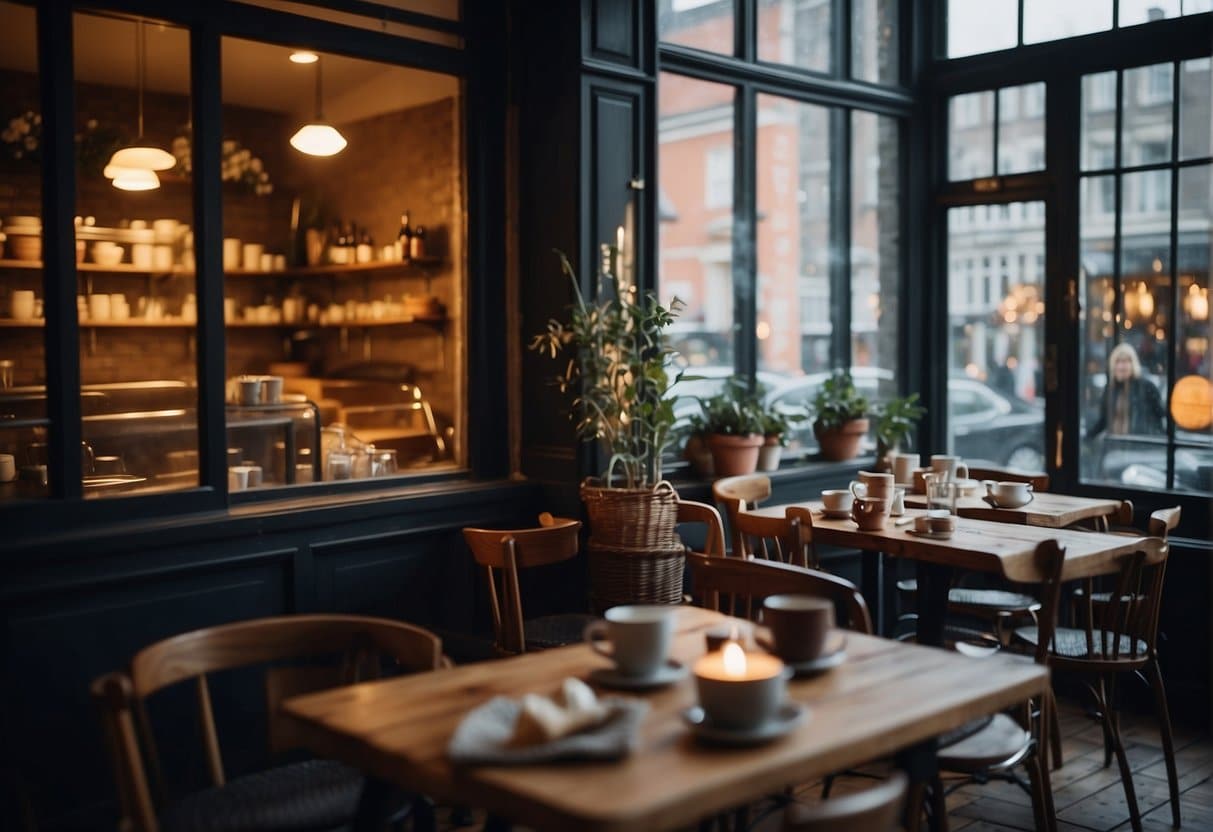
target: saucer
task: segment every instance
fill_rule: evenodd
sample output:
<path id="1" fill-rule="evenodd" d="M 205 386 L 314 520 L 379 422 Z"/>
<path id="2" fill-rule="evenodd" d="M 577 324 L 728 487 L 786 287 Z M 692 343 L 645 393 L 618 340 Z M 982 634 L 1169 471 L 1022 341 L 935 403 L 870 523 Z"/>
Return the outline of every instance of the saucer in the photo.
<path id="1" fill-rule="evenodd" d="M 711 744 L 738 746 L 754 745 L 770 741 L 786 735 L 807 717 L 808 710 L 804 705 L 794 702 L 786 702 L 780 708 L 774 717 L 757 726 L 743 729 L 727 728 L 713 725 L 707 718 L 703 709 L 698 706 L 691 707 L 682 712 L 683 718 L 698 739 Z"/>
<path id="2" fill-rule="evenodd" d="M 632 676 L 623 674 L 613 667 L 596 668 L 589 673 L 589 682 L 606 687 L 627 690 L 640 690 L 666 686 L 679 681 L 686 677 L 689 671 L 687 666 L 675 660 L 670 660 L 650 676 Z"/>
<path id="3" fill-rule="evenodd" d="M 919 531 L 912 528 L 906 530 L 908 534 L 925 539 L 942 540 L 947 540 L 953 538 L 954 532 L 941 532 Z"/>
<path id="4" fill-rule="evenodd" d="M 826 646 L 826 652 L 816 658 L 797 662 L 792 662 L 784 660 L 787 667 L 792 670 L 794 675 L 798 677 L 814 675 L 841 665 L 846 660 L 846 633 L 834 629 L 828 636 L 828 642 Z M 755 640 L 759 646 L 773 655 L 778 655 L 771 640 L 765 637 L 757 636 Z"/>
<path id="5" fill-rule="evenodd" d="M 841 510 L 833 510 L 823 508 L 821 511 L 822 516 L 828 519 L 848 519 L 851 515 L 851 509 Z"/>

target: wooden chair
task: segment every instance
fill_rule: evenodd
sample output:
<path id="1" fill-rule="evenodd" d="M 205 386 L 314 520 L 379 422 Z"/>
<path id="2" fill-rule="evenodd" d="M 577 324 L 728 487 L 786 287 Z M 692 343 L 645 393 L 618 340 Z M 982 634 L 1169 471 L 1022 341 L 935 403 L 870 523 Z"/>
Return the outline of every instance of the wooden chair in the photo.
<path id="1" fill-rule="evenodd" d="M 1133 829 L 1142 829 L 1131 772 L 1119 730 L 1119 722 L 1112 708 L 1116 677 L 1124 673 L 1144 674 L 1154 694 L 1168 778 L 1173 824 L 1179 828 L 1181 819 L 1173 739 L 1167 703 L 1156 650 L 1159 613 L 1169 547 L 1162 538 L 1147 538 L 1140 551 L 1120 558 L 1114 574 L 1115 584 L 1101 613 L 1088 616 L 1080 627 L 1058 627 L 1049 632 L 1042 617 L 1041 626 L 1016 629 L 1016 637 L 1033 649 L 1037 659 L 1056 671 L 1070 672 L 1089 678 L 1088 686 L 1096 700 L 1105 736 L 1118 761 Z M 1045 591 L 1060 597 L 1062 590 L 1060 560 L 1052 571 Z"/>
<path id="2" fill-rule="evenodd" d="M 687 552 L 687 563 L 691 576 L 693 594 L 705 608 L 753 620 L 762 608 L 762 601 L 772 595 L 792 593 L 812 595 L 832 600 L 837 608 L 844 613 L 843 626 L 869 635 L 872 631 L 870 612 L 862 595 L 854 585 L 844 579 L 817 570 L 777 562 L 713 557 L 693 552 Z"/>
<path id="3" fill-rule="evenodd" d="M 716 508 L 708 504 L 692 501 L 678 500 L 677 524 L 703 524 L 705 531 L 704 552 L 711 556 L 725 556 L 724 533 L 723 523 L 720 515 Z"/>
<path id="4" fill-rule="evenodd" d="M 518 570 L 558 563 L 572 558 L 579 552 L 580 521 L 556 517 L 543 513 L 538 528 L 503 530 L 464 528 L 464 537 L 477 563 L 485 567 L 497 650 L 506 654 L 524 653 L 528 649 L 542 649 L 581 641 L 584 627 L 595 618 L 587 614 L 552 615 L 527 620 L 523 614 Z"/>
<path id="5" fill-rule="evenodd" d="M 310 760 L 275 768 L 227 781 L 211 704 L 208 675 L 232 669 L 310 657 L 330 659 L 328 668 L 285 667 L 276 685 L 266 684 L 272 735 L 279 745 L 289 744 L 289 733 L 275 727 L 275 713 L 281 697 L 381 676 L 381 659 L 390 659 L 406 672 L 435 670 L 443 666 L 440 639 L 425 630 L 397 621 L 359 616 L 318 614 L 268 618 L 218 626 L 171 637 L 139 651 L 131 662 L 129 673 L 114 672 L 95 679 L 90 692 L 100 711 L 120 799 L 122 818 L 118 828 L 147 832 L 160 830 L 251 828 L 312 830 L 340 826 L 353 820 L 364 783 L 359 771 L 334 761 Z M 145 705 L 150 695 L 187 680 L 195 684 L 204 752 L 212 787 L 170 803 Z M 432 810 L 421 800 L 414 805 L 417 824 L 432 826 Z M 339 667 L 331 664 L 333 656 L 340 657 Z"/>
<path id="6" fill-rule="evenodd" d="M 812 520 L 807 511 L 797 507 L 788 507 L 784 517 L 768 517 L 741 510 L 731 521 L 735 537 L 734 556 L 746 559 L 761 559 L 797 565 L 807 568 L 817 568 L 818 561 L 812 538 Z"/>
<path id="7" fill-rule="evenodd" d="M 880 784 L 864 791 L 830 799 L 813 806 L 792 806 L 786 811 L 783 823 L 783 832 L 892 832 L 900 827 L 900 821 L 906 800 L 907 778 L 903 772 L 896 772 Z"/>
<path id="8" fill-rule="evenodd" d="M 735 526 L 735 518 L 738 513 L 756 508 L 761 502 L 770 498 L 772 493 L 770 478 L 764 475 L 753 474 L 717 479 L 713 484 L 713 496 L 718 505 L 723 506 L 725 516 L 728 520 L 731 538 L 731 550 L 735 555 L 739 553 L 741 542 Z"/>
<path id="9" fill-rule="evenodd" d="M 1050 478 L 1046 473 L 1034 473 L 1011 469 L 1006 469 L 994 467 L 969 467 L 969 478 L 976 480 L 993 480 L 1007 482 L 1017 482 L 1030 484 L 1033 491 L 1044 492 L 1049 490 Z"/>

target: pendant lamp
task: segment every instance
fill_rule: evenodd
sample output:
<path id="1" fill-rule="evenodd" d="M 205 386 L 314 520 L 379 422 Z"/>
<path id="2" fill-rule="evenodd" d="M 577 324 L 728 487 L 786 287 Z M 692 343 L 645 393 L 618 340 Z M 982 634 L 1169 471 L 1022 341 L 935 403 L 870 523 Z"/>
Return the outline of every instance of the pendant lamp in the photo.
<path id="1" fill-rule="evenodd" d="M 146 44 L 143 21 L 136 22 L 136 67 L 138 98 L 138 137 L 133 145 L 121 148 L 114 153 L 103 174 L 114 180 L 114 186 L 126 190 L 149 190 L 159 187 L 159 180 L 153 171 L 170 169 L 176 165 L 176 159 L 168 152 L 147 142 L 144 138 L 144 113 L 143 104 L 146 69 Z M 142 171 L 142 174 L 128 173 L 132 171 Z M 148 178 L 147 173 L 153 174 Z"/>
<path id="2" fill-rule="evenodd" d="M 321 62 L 316 60 L 316 90 L 315 97 L 316 117 L 313 121 L 302 126 L 290 139 L 290 143 L 296 150 L 309 155 L 326 157 L 337 154 L 347 146 L 347 141 L 336 128 L 326 122 L 322 113 Z"/>

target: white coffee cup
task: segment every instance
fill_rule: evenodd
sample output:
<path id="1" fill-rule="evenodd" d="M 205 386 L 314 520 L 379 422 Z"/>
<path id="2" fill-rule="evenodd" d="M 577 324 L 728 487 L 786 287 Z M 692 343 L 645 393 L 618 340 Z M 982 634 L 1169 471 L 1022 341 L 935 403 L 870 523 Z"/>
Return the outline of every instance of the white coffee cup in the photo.
<path id="1" fill-rule="evenodd" d="M 31 290 L 14 290 L 11 295 L 11 313 L 13 318 L 17 320 L 32 320 L 35 316 L 35 292 Z"/>
<path id="2" fill-rule="evenodd" d="M 931 456 L 931 468 L 941 479 L 952 480 L 967 479 L 969 475 L 968 467 L 959 456 L 937 454 Z"/>
<path id="3" fill-rule="evenodd" d="M 223 266 L 225 270 L 235 270 L 241 268 L 241 240 L 238 238 L 223 238 Z"/>
<path id="4" fill-rule="evenodd" d="M 245 243 L 243 246 L 243 268 L 247 271 L 258 271 L 261 267 L 261 257 L 264 250 L 264 246 L 258 243 Z"/>
<path id="5" fill-rule="evenodd" d="M 107 294 L 93 294 L 89 296 L 89 314 L 90 320 L 97 321 L 108 321 L 111 317 L 111 297 Z"/>
<path id="6" fill-rule="evenodd" d="M 228 470 L 229 473 L 228 484 L 229 491 L 233 492 L 247 490 L 248 486 L 248 468 L 245 466 L 231 466 Z"/>
<path id="7" fill-rule="evenodd" d="M 921 457 L 919 453 L 889 452 L 888 459 L 896 484 L 912 485 L 913 480 L 913 471 L 921 465 Z"/>
<path id="8" fill-rule="evenodd" d="M 854 496 L 851 490 L 847 489 L 829 489 L 821 491 L 821 496 L 823 505 L 826 510 L 832 512 L 845 512 L 849 513 L 852 507 Z"/>
<path id="9" fill-rule="evenodd" d="M 1025 505 L 1033 499 L 1031 483 L 987 480 L 983 483 L 986 487 L 987 495 L 998 507 L 1015 508 Z"/>
<path id="10" fill-rule="evenodd" d="M 850 490 L 857 497 L 866 497 L 886 499 L 892 496 L 894 485 L 894 475 L 885 473 L 860 471 L 858 475 L 859 479 L 850 483 Z"/>
<path id="11" fill-rule="evenodd" d="M 666 661 L 672 639 L 675 607 L 660 605 L 626 605 L 608 608 L 603 620 L 592 622 L 585 628 L 584 639 L 594 651 L 613 660 L 622 675 L 642 678 L 654 676 Z M 612 650 L 605 650 L 599 643 L 604 638 L 611 642 Z"/>
<path id="12" fill-rule="evenodd" d="M 0 454 L 0 482 L 10 482 L 16 479 L 16 471 L 15 458 L 13 454 Z"/>

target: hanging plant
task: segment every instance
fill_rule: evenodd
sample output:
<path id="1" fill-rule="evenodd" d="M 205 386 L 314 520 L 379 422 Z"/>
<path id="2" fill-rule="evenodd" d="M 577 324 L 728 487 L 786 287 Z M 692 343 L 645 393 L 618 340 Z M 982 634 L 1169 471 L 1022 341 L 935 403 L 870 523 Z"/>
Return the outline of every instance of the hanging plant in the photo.
<path id="1" fill-rule="evenodd" d="M 233 183 L 258 196 L 270 195 L 273 191 L 273 184 L 262 160 L 234 139 L 224 139 L 221 145 L 221 181 Z M 186 178 L 192 177 L 192 131 L 187 125 L 171 144 L 171 152 L 178 161 L 174 171 Z"/>
<path id="2" fill-rule="evenodd" d="M 5 156 L 11 159 L 20 161 L 39 162 L 41 158 L 42 132 L 42 121 L 40 113 L 27 111 L 10 119 L 7 126 L 0 134 L 0 140 L 3 144 Z"/>

